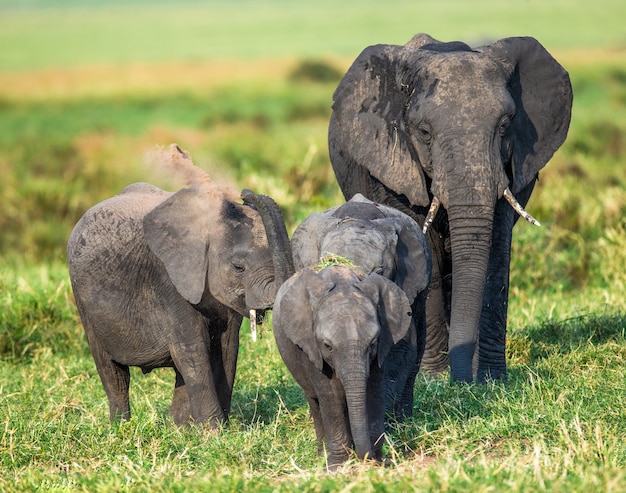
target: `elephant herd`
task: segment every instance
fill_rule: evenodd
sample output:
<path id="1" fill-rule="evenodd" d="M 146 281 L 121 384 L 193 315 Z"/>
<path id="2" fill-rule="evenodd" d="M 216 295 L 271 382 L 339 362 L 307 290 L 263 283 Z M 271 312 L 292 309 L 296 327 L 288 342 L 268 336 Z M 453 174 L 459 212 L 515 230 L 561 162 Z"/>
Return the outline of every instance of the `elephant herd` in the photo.
<path id="1" fill-rule="evenodd" d="M 242 319 L 249 315 L 252 325 L 272 308 L 275 341 L 284 363 L 306 394 L 321 451 L 326 448 L 329 466 L 338 467 L 355 451 L 359 458 L 380 461 L 386 422 L 412 416 L 414 382 L 419 369 L 435 374 L 449 368 L 451 380 L 470 382 L 506 378 L 505 346 L 512 228 L 520 216 L 537 223 L 524 209 L 541 169 L 565 140 L 571 116 L 572 90 L 567 72 L 533 37 L 509 37 L 474 49 L 461 42 L 441 42 L 421 33 L 402 46 L 380 45 L 367 47 L 352 64 L 334 93 L 329 132 L 329 149 L 332 168 L 347 202 L 304 219 L 290 239 L 277 204 L 269 197 L 245 190 L 236 198 L 214 184 L 176 144 L 171 146 L 166 157 L 173 173 L 186 177 L 186 187 L 172 194 L 147 183 L 136 183 L 88 210 L 70 233 L 67 252 L 71 283 L 83 327 L 109 403 L 110 419 L 129 419 L 130 365 L 147 372 L 160 367 L 173 367 L 176 377 L 170 414 L 177 425 L 192 422 L 217 427 L 229 417 Z"/>

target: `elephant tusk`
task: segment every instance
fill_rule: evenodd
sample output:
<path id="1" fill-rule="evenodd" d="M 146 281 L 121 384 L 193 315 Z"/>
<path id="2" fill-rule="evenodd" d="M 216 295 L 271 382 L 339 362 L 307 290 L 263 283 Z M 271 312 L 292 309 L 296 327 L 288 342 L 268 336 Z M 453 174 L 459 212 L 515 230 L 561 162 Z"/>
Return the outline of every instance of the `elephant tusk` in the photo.
<path id="1" fill-rule="evenodd" d="M 536 226 L 542 225 L 531 215 L 526 211 L 513 195 L 508 187 L 504 190 L 503 196 L 516 212 L 523 218 L 532 224 Z"/>
<path id="2" fill-rule="evenodd" d="M 251 309 L 249 318 L 250 320 L 250 324 L 251 334 L 253 342 L 257 342 L 257 337 L 256 316 L 256 311 L 255 309 Z"/>
<path id="3" fill-rule="evenodd" d="M 435 196 L 434 196 L 423 226 L 423 233 L 425 234 L 432 223 L 435 217 L 440 206 L 440 200 Z"/>

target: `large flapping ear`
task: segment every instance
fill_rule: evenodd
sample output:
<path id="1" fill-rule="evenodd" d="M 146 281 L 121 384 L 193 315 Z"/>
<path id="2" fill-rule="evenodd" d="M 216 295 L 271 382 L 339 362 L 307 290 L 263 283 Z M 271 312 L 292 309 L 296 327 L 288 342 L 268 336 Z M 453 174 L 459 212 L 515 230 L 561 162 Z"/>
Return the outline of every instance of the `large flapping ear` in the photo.
<path id="1" fill-rule="evenodd" d="M 313 326 L 314 312 L 317 308 L 317 301 L 334 286 L 310 269 L 303 269 L 286 281 L 279 289 L 273 308 L 273 324 L 275 329 L 283 333 L 293 343 L 303 350 L 315 367 L 321 371 L 323 367 L 322 355 L 318 345 Z"/>
<path id="2" fill-rule="evenodd" d="M 381 328 L 378 344 L 378 364 L 382 365 L 391 347 L 396 344 L 407 335 L 412 322 L 411 306 L 405 293 L 395 283 L 384 277 L 377 274 L 371 274 L 362 281 L 356 285 L 363 293 L 377 294 L 378 300 L 378 315 Z"/>
<path id="3" fill-rule="evenodd" d="M 209 260 L 207 255 L 209 238 L 208 210 L 209 204 L 205 195 L 194 188 L 186 188 L 177 192 L 146 215 L 143 220 L 143 232 L 150 250 L 159 258 L 164 265 L 170 279 L 180 294 L 192 304 L 199 304 L 204 292 Z"/>
<path id="4" fill-rule="evenodd" d="M 374 221 L 384 224 L 393 224 L 397 238 L 396 245 L 396 273 L 394 281 L 405 292 L 411 304 L 419 293 L 425 290 L 429 286 L 432 270 L 432 257 L 429 243 L 418 224 L 413 219 L 398 211 L 393 216 Z"/>
<path id="5" fill-rule="evenodd" d="M 398 193 L 405 195 L 412 205 L 429 206 L 429 198 L 424 175 L 416 153 L 405 128 L 404 115 L 410 94 L 403 82 L 402 64 L 403 50 L 412 50 L 420 43 L 416 41 L 408 47 L 389 45 L 377 45 L 366 48 L 358 57 L 347 72 L 334 93 L 334 101 L 329 130 L 329 152 L 338 181 L 342 186 L 355 180 L 355 166 L 362 166 L 374 177 Z"/>
<path id="6" fill-rule="evenodd" d="M 340 221 L 326 213 L 313 213 L 300 223 L 293 234 L 291 242 L 293 254 L 294 266 L 297 271 L 307 267 L 313 267 L 318 265 L 320 258 L 324 253 L 320 249 L 321 243 L 327 232 Z"/>
<path id="7" fill-rule="evenodd" d="M 573 94 L 568 73 L 545 49 L 538 41 L 531 37 L 509 37 L 476 49 L 492 56 L 496 61 L 500 61 L 509 75 L 509 88 L 516 105 L 516 113 L 512 122 L 513 147 L 512 152 L 512 162 L 514 178 L 511 190 L 515 193 L 522 189 L 535 177 L 565 140 L 570 123 Z"/>

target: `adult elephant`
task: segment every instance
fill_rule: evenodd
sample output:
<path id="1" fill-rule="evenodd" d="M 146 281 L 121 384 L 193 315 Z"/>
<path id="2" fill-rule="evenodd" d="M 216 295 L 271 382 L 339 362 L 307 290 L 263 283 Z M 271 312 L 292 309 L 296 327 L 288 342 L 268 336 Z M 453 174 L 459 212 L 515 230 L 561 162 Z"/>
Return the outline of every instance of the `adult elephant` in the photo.
<path id="1" fill-rule="evenodd" d="M 188 180 L 190 186 L 175 193 L 166 192 L 145 182 L 128 186 L 119 194 L 90 208 L 76 225 L 69 239 L 67 252 L 71 282 L 78 309 L 95 363 L 108 398 L 111 420 L 130 419 L 129 391 L 130 377 L 129 366 L 139 366 L 144 373 L 160 367 L 173 367 L 177 376 L 170 414 L 178 425 L 191 421 L 217 427 L 229 414 L 239 345 L 238 334 L 243 317 L 250 313 L 252 322 L 256 316 L 251 310 L 272 308 L 278 288 L 293 272 L 287 232 L 278 207 L 271 198 L 243 191 L 243 205 L 214 185 L 203 171 L 193 165 L 188 155 L 173 144 L 169 158 L 174 169 Z"/>
<path id="2" fill-rule="evenodd" d="M 512 229 L 518 217 L 515 211 L 532 219 L 523 209 L 530 196 L 540 171 L 565 139 L 571 117 L 572 91 L 567 71 L 534 39 L 527 37 L 506 38 L 475 49 L 461 42 L 444 43 L 420 33 L 403 46 L 379 45 L 366 48 L 349 69 L 336 90 L 329 130 L 329 152 L 336 176 L 346 199 L 359 192 L 373 201 L 393 206 L 429 227 L 427 235 L 433 249 L 433 272 L 427 305 L 428 337 L 422 367 L 437 373 L 450 365 L 452 379 L 459 381 L 506 377 L 505 342 Z"/>

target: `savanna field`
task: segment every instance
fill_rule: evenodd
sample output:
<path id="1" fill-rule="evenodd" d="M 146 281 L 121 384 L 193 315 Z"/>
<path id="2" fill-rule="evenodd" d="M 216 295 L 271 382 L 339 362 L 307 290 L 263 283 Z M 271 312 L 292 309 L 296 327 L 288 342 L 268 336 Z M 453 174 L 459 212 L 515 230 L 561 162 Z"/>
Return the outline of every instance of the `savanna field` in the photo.
<path id="1" fill-rule="evenodd" d="M 0 491 L 472 491 L 626 491 L 626 35 L 626 4 L 620 0 L 538 2 L 478 1 L 414 2 L 387 2 L 215 1 L 0 1 Z M 174 384 L 174 372 L 165 368 L 146 375 L 131 368 L 131 421 L 113 425 L 108 421 L 108 405 L 73 302 L 65 258 L 65 244 L 75 222 L 92 205 L 136 181 L 148 181 L 175 191 L 180 185 L 146 165 L 145 154 L 176 141 L 217 182 L 269 195 L 280 205 L 290 234 L 304 217 L 344 202 L 328 159 L 327 133 L 333 90 L 354 58 L 369 44 L 404 43 L 419 31 L 445 41 L 459 39 L 475 45 L 511 35 L 533 35 L 569 70 L 574 92 L 574 108 L 568 138 L 546 167 L 526 209 L 543 224 L 539 229 L 520 221 L 514 230 L 507 348 L 510 378 L 504 383 L 464 385 L 418 376 L 412 419 L 390 431 L 384 448 L 389 467 L 371 467 L 352 462 L 335 473 L 326 472 L 324 457 L 318 457 L 312 420 L 303 394 L 280 359 L 268 320 L 255 344 L 244 321 L 230 423 L 218 433 L 198 427 L 176 428 L 167 416 Z"/>

